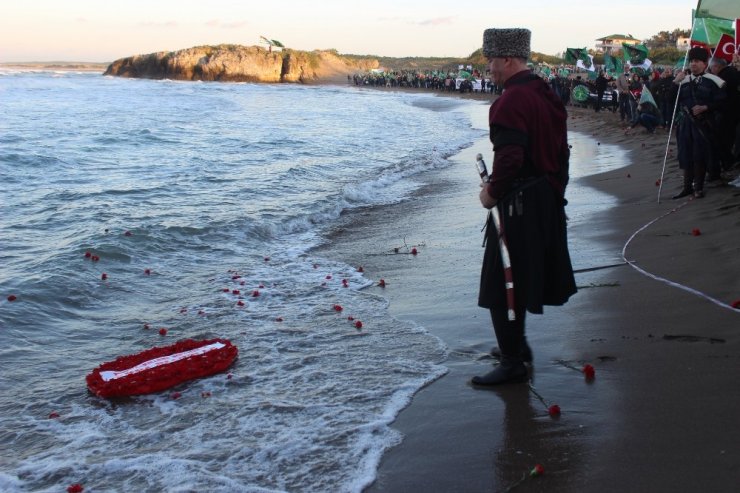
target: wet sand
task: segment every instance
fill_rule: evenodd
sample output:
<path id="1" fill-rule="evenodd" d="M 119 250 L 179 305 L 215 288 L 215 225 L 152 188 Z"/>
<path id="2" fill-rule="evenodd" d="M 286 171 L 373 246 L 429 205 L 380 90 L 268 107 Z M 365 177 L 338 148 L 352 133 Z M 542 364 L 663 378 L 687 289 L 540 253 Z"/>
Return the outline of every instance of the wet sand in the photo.
<path id="1" fill-rule="evenodd" d="M 593 136 L 597 142 L 619 144 L 626 167 L 579 180 L 614 197 L 615 207 L 605 208 L 568 229 L 572 243 L 586 237 L 596 251 L 574 258 L 574 268 L 589 268 L 592 257 L 602 259 L 602 264 L 619 263 L 625 242 L 641 227 L 664 215 L 633 238 L 626 250 L 626 258 L 646 272 L 697 291 L 690 292 L 648 276 L 627 265 L 576 274 L 579 291 L 564 307 L 546 307 L 544 316 L 528 315 L 527 334 L 535 355 L 533 391 L 525 384 L 505 386 L 495 390 L 476 390 L 467 383 L 472 375 L 486 373 L 493 361 L 486 355 L 495 342 L 487 311 L 476 307 L 484 212 L 478 201 L 478 180 L 473 167 L 475 153 L 481 152 L 491 162 L 490 142 L 483 138 L 451 159 L 451 167 L 428 173 L 426 188 L 404 204 L 360 212 L 340 227 L 326 251 L 354 265 L 363 265 L 368 279 L 386 279 L 387 286 L 367 289 L 388 298 L 393 316 L 414 321 L 447 343 L 449 373 L 417 393 L 411 405 L 400 413 L 393 426 L 404 434 L 403 443 L 384 454 L 376 481 L 367 491 L 397 492 L 420 491 L 459 492 L 506 491 L 536 464 L 544 466 L 544 476 L 524 480 L 515 491 L 735 491 L 740 481 L 740 430 L 736 411 L 740 406 L 740 312 L 728 306 L 740 297 L 740 188 L 708 186 L 706 199 L 671 201 L 681 184 L 673 144 L 659 204 L 656 183 L 660 176 L 667 140 L 667 133 L 624 135 L 617 115 L 570 107 L 569 129 Z M 469 109 L 475 124 L 485 129 L 486 101 Z M 418 246 L 419 255 L 382 255 L 405 244 Z M 578 370 L 587 362 L 595 367 L 596 377 L 588 382 Z M 546 412 L 549 405 L 558 404 L 563 413 L 555 419 Z"/>

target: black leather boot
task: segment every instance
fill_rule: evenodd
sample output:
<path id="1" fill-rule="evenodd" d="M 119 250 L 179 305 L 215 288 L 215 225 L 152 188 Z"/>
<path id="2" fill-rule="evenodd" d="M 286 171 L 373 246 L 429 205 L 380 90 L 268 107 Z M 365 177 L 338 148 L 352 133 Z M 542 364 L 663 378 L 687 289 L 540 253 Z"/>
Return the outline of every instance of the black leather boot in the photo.
<path id="1" fill-rule="evenodd" d="M 531 364 L 533 361 L 533 354 L 531 349 L 527 342 L 525 337 L 522 343 L 521 350 L 519 355 L 522 361 L 527 364 Z M 493 347 L 490 352 L 491 356 L 497 359 L 501 359 L 502 355 L 501 350 L 497 347 Z"/>
<path id="2" fill-rule="evenodd" d="M 490 372 L 482 376 L 474 376 L 471 381 L 472 385 L 483 386 L 492 386 L 510 383 L 517 383 L 526 382 L 528 378 L 528 371 L 522 360 L 518 357 L 512 357 L 503 355 L 501 359 L 500 363 Z"/>
<path id="3" fill-rule="evenodd" d="M 672 197 L 673 200 L 678 199 L 686 197 L 692 195 L 694 192 L 693 188 L 683 188 L 680 192 Z"/>

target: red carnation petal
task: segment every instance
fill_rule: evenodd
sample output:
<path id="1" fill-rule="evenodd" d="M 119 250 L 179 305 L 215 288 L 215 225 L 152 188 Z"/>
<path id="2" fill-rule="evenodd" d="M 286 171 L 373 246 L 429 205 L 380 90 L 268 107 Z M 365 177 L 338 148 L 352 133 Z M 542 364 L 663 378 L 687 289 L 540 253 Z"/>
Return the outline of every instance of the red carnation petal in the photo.
<path id="1" fill-rule="evenodd" d="M 362 322 L 359 320 L 357 320 L 354 325 L 357 329 L 361 329 L 363 326 Z"/>
<path id="2" fill-rule="evenodd" d="M 55 411 L 54 411 L 50 413 L 48 417 L 51 419 L 59 418 L 61 416 Z"/>
<path id="3" fill-rule="evenodd" d="M 548 408 L 548 414 L 553 417 L 559 416 L 561 412 L 561 411 L 560 407 L 556 404 L 552 405 Z"/>
<path id="4" fill-rule="evenodd" d="M 84 491 L 84 487 L 80 484 L 76 483 L 71 485 L 67 488 L 67 493 L 81 493 Z"/>
<path id="5" fill-rule="evenodd" d="M 160 328 L 159 331 L 159 333 L 161 336 L 165 336 L 167 333 L 168 332 L 166 328 Z"/>
<path id="6" fill-rule="evenodd" d="M 9 302 L 13 302 L 13 301 L 17 300 L 17 297 L 14 295 L 12 294 L 8 296 L 7 299 Z"/>

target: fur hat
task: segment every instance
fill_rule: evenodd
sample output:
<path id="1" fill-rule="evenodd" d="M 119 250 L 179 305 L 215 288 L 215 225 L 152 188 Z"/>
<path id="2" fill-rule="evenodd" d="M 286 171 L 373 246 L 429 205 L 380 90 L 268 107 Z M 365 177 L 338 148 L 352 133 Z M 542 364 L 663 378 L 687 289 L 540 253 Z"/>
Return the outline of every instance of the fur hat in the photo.
<path id="1" fill-rule="evenodd" d="M 503 57 L 514 57 L 528 59 L 530 55 L 530 43 L 531 33 L 528 29 L 520 28 L 511 28 L 499 29 L 493 28 L 484 30 L 483 37 L 482 53 L 488 58 Z"/>
<path id="2" fill-rule="evenodd" d="M 707 64 L 709 57 L 709 53 L 705 48 L 699 47 L 695 47 L 688 50 L 687 60 L 699 60 Z"/>

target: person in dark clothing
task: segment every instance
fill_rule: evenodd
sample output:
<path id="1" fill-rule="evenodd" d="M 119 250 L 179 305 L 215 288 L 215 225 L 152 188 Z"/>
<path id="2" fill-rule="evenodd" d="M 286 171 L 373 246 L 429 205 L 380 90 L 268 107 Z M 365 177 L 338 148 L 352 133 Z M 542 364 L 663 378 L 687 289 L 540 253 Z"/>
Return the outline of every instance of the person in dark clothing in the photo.
<path id="1" fill-rule="evenodd" d="M 604 75 L 604 71 L 600 71 L 595 81 L 595 87 L 597 95 L 597 100 L 595 106 L 595 112 L 599 112 L 601 110 L 603 97 L 608 85 L 608 81 Z"/>
<path id="2" fill-rule="evenodd" d="M 661 126 L 665 127 L 670 125 L 673 117 L 674 105 L 675 101 L 670 98 L 672 84 L 674 79 L 672 69 L 666 68 L 662 73 L 659 79 L 653 83 L 652 93 L 662 116 Z"/>
<path id="3" fill-rule="evenodd" d="M 695 198 L 705 197 L 703 188 L 707 167 L 712 159 L 712 150 L 716 145 L 715 135 L 716 131 L 715 122 L 718 111 L 724 103 L 726 95 L 723 90 L 724 81 L 715 75 L 705 73 L 709 55 L 704 48 L 696 47 L 690 49 L 688 53 L 690 75 L 682 71 L 675 77 L 672 92 L 678 99 L 678 106 L 681 118 L 679 122 L 677 135 L 679 167 L 684 171 L 683 189 L 672 198 L 679 199 L 693 194 Z"/>
<path id="4" fill-rule="evenodd" d="M 525 313 L 543 313 L 543 305 L 562 305 L 576 292 L 576 288 L 567 242 L 564 192 L 569 178 L 569 150 L 567 142 L 567 113 L 562 102 L 545 81 L 530 72 L 526 64 L 530 51 L 530 30 L 517 29 L 486 29 L 483 38 L 483 52 L 490 62 L 488 66 L 494 80 L 504 86 L 504 92 L 491 106 L 489 113 L 490 136 L 495 152 L 490 180 L 484 186 L 479 195 L 482 206 L 491 210 L 486 230 L 486 244 L 481 274 L 478 305 L 490 310 L 494 330 L 501 354 L 499 364 L 485 375 L 472 377 L 471 383 L 482 387 L 528 380 L 528 370 L 525 364 L 532 362 L 532 353 L 525 336 Z M 498 239 L 503 238 L 508 245 L 513 283 L 506 282 L 505 268 Z M 494 217 L 497 213 L 500 217 L 500 231 Z"/>
<path id="5" fill-rule="evenodd" d="M 630 125 L 628 129 L 625 132 L 626 135 L 630 133 L 630 130 L 639 124 L 645 127 L 648 133 L 654 133 L 657 126 L 661 125 L 662 115 L 656 106 L 652 103 L 648 101 L 644 101 L 639 104 L 637 110 L 638 116 L 636 122 Z"/>
<path id="6" fill-rule="evenodd" d="M 717 140 L 718 150 L 715 162 L 715 168 L 709 170 L 709 178 L 719 178 L 720 170 L 729 170 L 734 164 L 737 158 L 733 153 L 735 138 L 740 122 L 740 72 L 733 66 L 728 64 L 726 60 L 714 56 L 709 65 L 711 73 L 721 78 L 725 83 L 724 89 L 726 96 L 725 104 L 721 108 L 717 132 Z M 740 148 L 735 151 L 740 153 Z"/>

